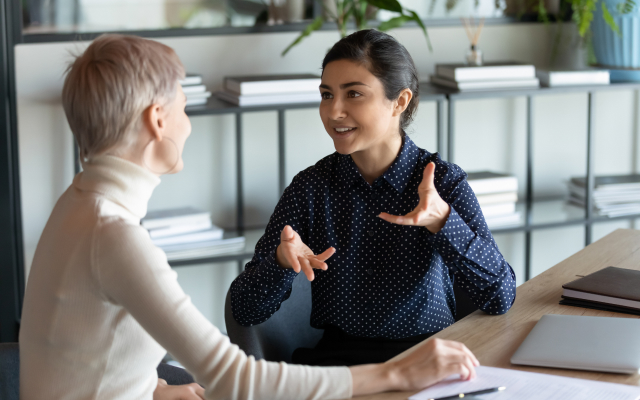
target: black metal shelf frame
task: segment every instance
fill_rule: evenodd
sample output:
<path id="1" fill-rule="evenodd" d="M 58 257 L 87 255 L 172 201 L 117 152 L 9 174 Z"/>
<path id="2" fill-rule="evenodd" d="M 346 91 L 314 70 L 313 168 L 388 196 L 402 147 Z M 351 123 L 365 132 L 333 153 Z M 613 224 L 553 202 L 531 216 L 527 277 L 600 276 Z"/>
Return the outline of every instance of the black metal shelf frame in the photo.
<path id="1" fill-rule="evenodd" d="M 420 101 L 436 101 L 436 129 L 437 151 L 441 154 L 446 154 L 446 159 L 450 162 L 454 162 L 455 118 L 455 106 L 458 101 L 486 98 L 507 97 L 526 97 L 526 176 L 524 225 L 492 229 L 493 234 L 523 232 L 525 236 L 525 280 L 529 280 L 531 275 L 532 231 L 539 230 L 581 225 L 585 226 L 585 246 L 591 243 L 594 223 L 618 220 L 628 220 L 640 218 L 640 214 L 613 218 L 593 216 L 592 207 L 592 196 L 594 185 L 593 161 L 594 157 L 593 138 L 594 105 L 593 98 L 595 92 L 613 90 L 640 90 L 640 83 L 613 84 L 606 86 L 588 86 L 561 88 L 547 88 L 516 90 L 473 92 L 457 92 L 422 83 Z M 586 93 L 588 98 L 586 145 L 587 205 L 583 218 L 556 222 L 534 223 L 532 218 L 534 205 L 533 186 L 534 127 L 533 122 L 534 98 L 541 95 L 550 95 L 559 93 Z M 237 214 L 237 227 L 239 232 L 244 232 L 245 228 L 244 213 L 242 139 L 242 114 L 246 112 L 273 111 L 278 112 L 278 181 L 280 194 L 284 191 L 286 183 L 286 172 L 285 153 L 286 147 L 285 114 L 286 110 L 318 107 L 318 103 L 305 103 L 244 107 L 239 107 L 212 97 L 206 105 L 187 108 L 187 112 L 190 116 L 227 114 L 234 113 L 236 120 L 236 134 Z M 173 267 L 203 263 L 237 261 L 239 271 L 243 270 L 243 260 L 253 257 L 252 243 L 245 250 L 237 253 L 199 259 L 175 261 L 170 263 Z M 444 119 L 447 119 L 447 130 L 444 129 Z"/>
<path id="2" fill-rule="evenodd" d="M 19 171 L 16 99 L 14 49 L 15 39 L 20 35 L 21 25 L 21 15 L 18 1 L 2 0 L 0 4 L 0 142 L 0 343 L 17 341 L 25 285 L 23 251 Z"/>

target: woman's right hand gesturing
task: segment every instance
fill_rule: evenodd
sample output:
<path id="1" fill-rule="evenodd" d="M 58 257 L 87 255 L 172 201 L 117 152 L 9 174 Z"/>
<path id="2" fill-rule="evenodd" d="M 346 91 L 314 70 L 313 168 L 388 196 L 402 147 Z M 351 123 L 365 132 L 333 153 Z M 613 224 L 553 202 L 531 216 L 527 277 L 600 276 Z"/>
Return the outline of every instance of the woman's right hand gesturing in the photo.
<path id="1" fill-rule="evenodd" d="M 327 270 L 328 267 L 325 261 L 335 253 L 335 248 L 331 247 L 319 255 L 315 255 L 311 249 L 302 241 L 298 233 L 294 231 L 292 227 L 288 225 L 281 231 L 281 242 L 276 251 L 276 261 L 281 267 L 291 269 L 298 273 L 303 270 L 309 281 L 313 280 L 315 275 L 313 269 Z"/>

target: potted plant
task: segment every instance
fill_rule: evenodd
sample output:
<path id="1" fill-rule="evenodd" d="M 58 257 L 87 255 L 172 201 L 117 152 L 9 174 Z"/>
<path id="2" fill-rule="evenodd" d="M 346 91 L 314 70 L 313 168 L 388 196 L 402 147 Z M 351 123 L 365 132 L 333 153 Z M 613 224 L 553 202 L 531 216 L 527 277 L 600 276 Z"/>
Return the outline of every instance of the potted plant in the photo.
<path id="1" fill-rule="evenodd" d="M 347 36 L 347 27 L 350 22 L 354 22 L 357 30 L 367 29 L 368 25 L 368 21 L 374 12 L 371 11 L 377 9 L 385 10 L 397 13 L 397 16 L 381 23 L 377 27 L 378 30 L 384 31 L 404 25 L 407 21 L 414 21 L 422 29 L 430 50 L 431 46 L 424 23 L 416 12 L 403 7 L 397 0 L 324 0 L 322 3 L 323 9 L 323 13 L 310 23 L 300 34 L 282 53 L 282 57 L 293 47 L 299 43 L 313 32 L 321 28 L 325 22 L 333 21 L 337 24 L 341 37 Z"/>
<path id="2" fill-rule="evenodd" d="M 569 14 L 577 29 L 577 33 L 584 43 L 592 42 L 595 59 L 600 66 L 612 69 L 640 69 L 640 20 L 640 10 L 634 0 L 563 0 L 568 7 L 559 7 L 569 9 Z M 539 19 L 548 20 L 548 12 L 541 1 L 538 10 Z M 612 73 L 611 80 L 628 80 L 630 76 L 625 79 L 616 79 L 616 75 Z M 559 21 L 564 19 L 558 16 Z"/>

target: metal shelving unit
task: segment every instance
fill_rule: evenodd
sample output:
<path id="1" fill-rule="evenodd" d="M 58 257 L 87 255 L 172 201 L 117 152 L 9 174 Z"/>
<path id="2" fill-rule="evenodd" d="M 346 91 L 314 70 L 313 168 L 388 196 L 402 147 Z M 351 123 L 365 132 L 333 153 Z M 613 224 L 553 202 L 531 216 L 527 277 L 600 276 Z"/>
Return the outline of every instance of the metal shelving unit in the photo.
<path id="1" fill-rule="evenodd" d="M 538 230 L 581 225 L 585 226 L 585 246 L 591 243 L 593 223 L 640 218 L 640 214 L 614 218 L 603 217 L 593 215 L 591 194 L 594 188 L 593 157 L 593 126 L 594 112 L 593 97 L 596 92 L 616 90 L 640 90 L 640 83 L 616 83 L 604 86 L 583 86 L 513 90 L 466 92 L 460 92 L 434 86 L 425 82 L 421 86 L 420 100 L 436 102 L 437 151 L 441 154 L 446 154 L 446 161 L 455 162 L 454 150 L 456 107 L 457 102 L 485 98 L 526 97 L 526 180 L 525 199 L 517 205 L 524 215 L 524 223 L 514 226 L 492 229 L 493 234 L 525 232 L 525 281 L 531 277 L 532 232 Z M 584 209 L 568 205 L 562 199 L 534 201 L 533 192 L 533 139 L 534 135 L 533 116 L 533 99 L 539 96 L 582 92 L 588 96 L 587 125 L 586 167 L 588 207 Z M 240 107 L 212 97 L 206 105 L 187 108 L 187 114 L 193 117 L 207 115 L 235 114 L 236 124 L 236 173 L 238 178 L 236 187 L 237 195 L 237 233 L 246 235 L 246 248 L 235 253 L 198 259 L 175 261 L 170 263 L 173 267 L 206 263 L 237 261 L 239 270 L 243 270 L 243 261 L 252 257 L 255 245 L 264 231 L 263 229 L 245 229 L 244 212 L 242 153 L 242 114 L 249 112 L 273 111 L 278 113 L 278 168 L 280 193 L 284 192 L 286 177 L 285 153 L 286 147 L 285 117 L 286 110 L 318 107 L 318 102 L 247 107 Z M 448 122 L 446 131 L 444 127 L 445 118 Z"/>

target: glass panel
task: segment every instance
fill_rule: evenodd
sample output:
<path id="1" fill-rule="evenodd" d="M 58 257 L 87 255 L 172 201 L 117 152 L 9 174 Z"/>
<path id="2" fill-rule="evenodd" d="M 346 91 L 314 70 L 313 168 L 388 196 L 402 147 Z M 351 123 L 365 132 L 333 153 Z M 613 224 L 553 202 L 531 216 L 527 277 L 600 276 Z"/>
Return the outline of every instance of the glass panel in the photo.
<path id="1" fill-rule="evenodd" d="M 510 264 L 516 275 L 516 282 L 517 286 L 521 285 L 524 281 L 525 275 L 525 264 L 524 253 L 525 235 L 521 231 L 520 233 L 506 233 L 493 235 L 499 249 L 507 262 Z"/>
<path id="2" fill-rule="evenodd" d="M 532 270 L 531 276 L 532 278 L 552 267 L 580 250 L 584 247 L 584 237 L 585 233 L 584 226 L 574 226 L 565 228 L 541 230 L 532 232 L 532 253 L 531 264 Z M 565 282 L 559 282 L 558 287 Z"/>
<path id="3" fill-rule="evenodd" d="M 26 0 L 22 2 L 23 8 L 24 33 L 64 33 L 140 30 L 159 30 L 173 28 L 189 28 L 241 27 L 270 24 L 284 24 L 310 20 L 323 13 L 326 17 L 335 13 L 336 3 L 344 0 Z M 468 17 L 499 17 L 504 16 L 505 5 L 503 0 L 400 0 L 401 5 L 409 9 L 414 10 L 424 19 L 434 19 Z M 385 21 L 398 14 L 386 11 L 377 11 L 370 7 L 369 17 L 373 20 Z"/>

